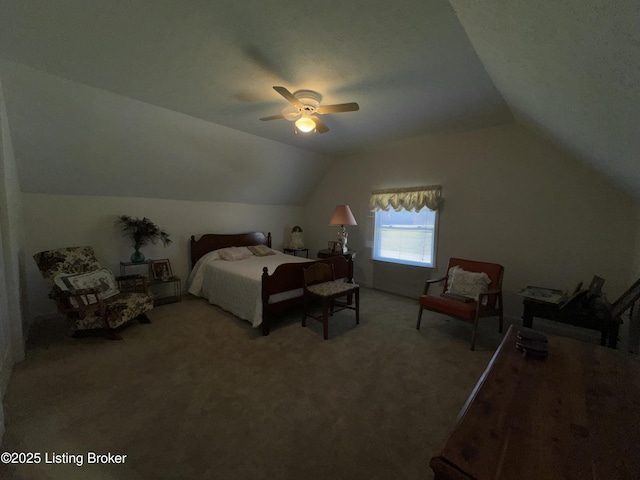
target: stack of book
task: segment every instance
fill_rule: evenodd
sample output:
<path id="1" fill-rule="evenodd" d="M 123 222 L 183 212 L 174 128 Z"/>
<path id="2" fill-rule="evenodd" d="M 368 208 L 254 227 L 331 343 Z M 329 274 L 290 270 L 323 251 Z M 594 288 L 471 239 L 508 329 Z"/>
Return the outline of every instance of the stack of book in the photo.
<path id="1" fill-rule="evenodd" d="M 529 286 L 519 292 L 519 296 L 520 295 L 533 300 L 551 303 L 554 304 L 558 304 L 562 303 L 565 299 L 565 294 L 561 290 L 557 290 L 548 288 Z"/>
<path id="2" fill-rule="evenodd" d="M 548 354 L 548 342 L 547 338 L 544 334 L 530 330 L 521 330 L 517 332 L 516 341 L 516 347 L 524 356 L 542 359 L 546 358 Z"/>

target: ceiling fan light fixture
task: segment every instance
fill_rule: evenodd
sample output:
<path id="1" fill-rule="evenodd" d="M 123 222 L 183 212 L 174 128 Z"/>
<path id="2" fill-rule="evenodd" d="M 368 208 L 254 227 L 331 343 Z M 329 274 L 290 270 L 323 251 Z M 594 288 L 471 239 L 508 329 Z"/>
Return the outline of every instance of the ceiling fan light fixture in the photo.
<path id="1" fill-rule="evenodd" d="M 318 115 L 358 111 L 360 106 L 354 102 L 330 105 L 319 105 L 322 97 L 319 93 L 309 90 L 299 90 L 293 93 L 283 86 L 273 86 L 273 89 L 286 99 L 290 103 L 282 111 L 281 115 L 276 115 L 260 118 L 261 121 L 266 121 L 280 119 L 285 119 L 294 123 L 294 133 L 327 133 L 329 129 L 322 119 Z"/>
<path id="2" fill-rule="evenodd" d="M 311 118 L 307 117 L 302 117 L 295 122 L 295 125 L 298 130 L 304 133 L 307 133 L 315 130 L 316 128 L 316 124 Z"/>

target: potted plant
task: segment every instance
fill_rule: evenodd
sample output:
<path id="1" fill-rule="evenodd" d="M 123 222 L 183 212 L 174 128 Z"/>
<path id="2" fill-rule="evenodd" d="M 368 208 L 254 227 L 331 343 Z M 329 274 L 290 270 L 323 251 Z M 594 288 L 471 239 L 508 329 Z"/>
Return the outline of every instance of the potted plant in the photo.
<path id="1" fill-rule="evenodd" d="M 145 260 L 144 254 L 140 253 L 141 248 L 151 243 L 156 244 L 159 239 L 165 247 L 172 242 L 168 233 L 162 230 L 149 219 L 145 217 L 141 219 L 131 217 L 126 215 L 118 216 L 118 223 L 121 227 L 123 236 L 131 239 L 135 250 L 131 257 L 132 263 L 139 263 Z"/>

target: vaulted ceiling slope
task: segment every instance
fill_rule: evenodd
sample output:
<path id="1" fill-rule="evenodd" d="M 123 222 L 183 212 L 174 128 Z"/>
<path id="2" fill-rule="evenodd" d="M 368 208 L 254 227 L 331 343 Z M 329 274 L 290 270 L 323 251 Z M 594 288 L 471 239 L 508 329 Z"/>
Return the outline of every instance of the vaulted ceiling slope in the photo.
<path id="1" fill-rule="evenodd" d="M 437 129 L 464 129 L 513 121 L 511 114 L 481 64 L 447 0 L 378 1 L 236 0 L 162 2 L 155 0 L 0 0 L 0 72 L 23 191 L 165 197 L 301 205 L 319 177 L 337 155 Z M 280 84 L 292 91 L 309 88 L 323 94 L 323 104 L 359 102 L 360 111 L 324 116 L 330 131 L 320 135 L 294 135 L 293 125 L 285 120 L 262 122 L 258 118 L 280 113 L 286 102 L 272 87 Z"/>
<path id="2" fill-rule="evenodd" d="M 554 2 L 533 7 L 522 1 L 406 0 L 279 0 L 236 0 L 161 2 L 154 0 L 0 0 L 0 73 L 23 191 L 143 196 L 204 200 L 299 205 L 333 157 L 428 132 L 475 128 L 513 121 L 512 110 L 518 120 L 534 127 L 613 177 L 632 192 L 640 183 L 640 167 L 630 153 L 637 152 L 638 73 L 637 30 L 631 31 L 631 0 L 621 0 L 623 14 L 597 0 Z M 292 124 L 284 120 L 261 122 L 258 118 L 280 113 L 286 102 L 271 86 L 320 91 L 323 104 L 359 102 L 360 111 L 324 116 L 329 133 L 294 136 Z"/>
<path id="3" fill-rule="evenodd" d="M 450 0 L 475 49 L 496 86 L 508 103 L 517 121 L 530 127 L 556 142 L 607 175 L 640 200 L 640 3 L 636 0 L 574 0 L 543 2 L 520 0 Z"/>
<path id="4" fill-rule="evenodd" d="M 136 197 L 275 205 L 303 205 L 315 185 L 331 165 L 331 158 L 326 155 L 306 150 L 245 133 L 184 114 L 37 71 L 23 65 L 0 60 L 0 75 L 5 96 L 13 145 L 22 192 L 36 193 Z"/>

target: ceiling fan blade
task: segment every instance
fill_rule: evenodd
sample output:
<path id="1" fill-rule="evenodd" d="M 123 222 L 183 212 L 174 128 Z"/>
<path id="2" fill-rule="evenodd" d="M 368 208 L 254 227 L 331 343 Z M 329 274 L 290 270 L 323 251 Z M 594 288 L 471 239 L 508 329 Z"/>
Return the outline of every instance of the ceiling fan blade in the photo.
<path id="1" fill-rule="evenodd" d="M 293 105 L 297 107 L 298 108 L 304 108 L 304 104 L 297 99 L 289 90 L 284 87 L 280 86 L 274 86 L 273 88 L 280 94 L 288 101 Z"/>
<path id="2" fill-rule="evenodd" d="M 260 118 L 260 120 L 265 121 L 273 120 L 278 119 L 285 118 L 283 115 L 279 114 L 280 115 L 276 115 Z"/>
<path id="3" fill-rule="evenodd" d="M 310 118 L 316 123 L 316 131 L 319 133 L 325 133 L 329 131 L 329 129 L 319 117 L 315 116 L 311 116 Z"/>
<path id="4" fill-rule="evenodd" d="M 322 114 L 338 113 L 342 112 L 359 111 L 359 106 L 356 102 L 352 102 L 348 103 L 340 104 L 319 106 L 316 110 L 317 113 Z"/>

